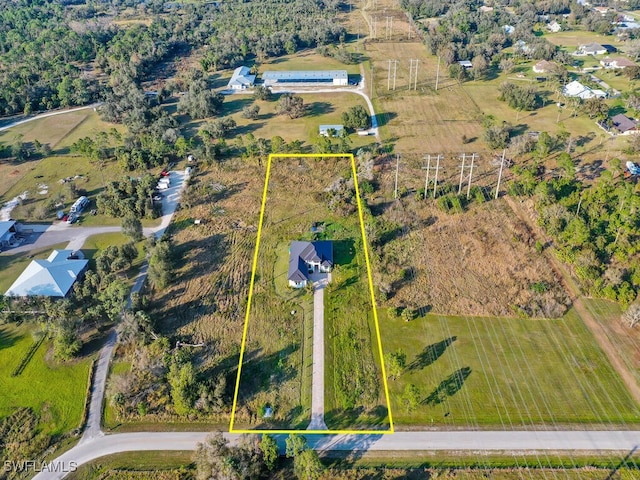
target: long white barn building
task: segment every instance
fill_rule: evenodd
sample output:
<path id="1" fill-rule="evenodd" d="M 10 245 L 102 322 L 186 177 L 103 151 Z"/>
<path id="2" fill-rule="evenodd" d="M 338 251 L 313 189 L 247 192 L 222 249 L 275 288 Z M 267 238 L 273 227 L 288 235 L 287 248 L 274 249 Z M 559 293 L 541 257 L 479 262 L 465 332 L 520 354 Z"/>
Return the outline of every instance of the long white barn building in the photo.
<path id="1" fill-rule="evenodd" d="M 262 74 L 262 79 L 265 86 L 275 86 L 297 84 L 313 84 L 343 86 L 348 85 L 348 75 L 346 70 L 328 70 L 324 71 L 267 71 Z"/>

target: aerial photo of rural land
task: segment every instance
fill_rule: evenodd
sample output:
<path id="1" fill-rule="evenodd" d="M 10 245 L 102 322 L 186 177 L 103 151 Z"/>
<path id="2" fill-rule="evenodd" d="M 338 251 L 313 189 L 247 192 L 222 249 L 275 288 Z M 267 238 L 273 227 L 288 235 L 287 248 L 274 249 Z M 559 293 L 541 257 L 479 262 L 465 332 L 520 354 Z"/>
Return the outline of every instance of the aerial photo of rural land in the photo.
<path id="1" fill-rule="evenodd" d="M 640 0 L 0 0 L 0 480 L 436 480 L 639 480 L 640 473 Z"/>

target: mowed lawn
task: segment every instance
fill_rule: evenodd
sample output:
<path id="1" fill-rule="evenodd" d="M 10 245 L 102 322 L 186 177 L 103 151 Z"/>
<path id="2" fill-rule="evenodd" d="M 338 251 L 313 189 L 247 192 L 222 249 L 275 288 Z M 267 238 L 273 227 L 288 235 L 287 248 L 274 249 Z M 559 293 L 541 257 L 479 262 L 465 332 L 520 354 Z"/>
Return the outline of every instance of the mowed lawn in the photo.
<path id="1" fill-rule="evenodd" d="M 431 315 L 408 322 L 398 319 L 391 320 L 382 314 L 381 325 L 384 353 L 403 349 L 407 356 L 407 367 L 399 377 L 389 381 L 394 420 L 398 426 L 411 425 L 489 426 L 510 429 L 530 425 L 545 425 L 552 426 L 574 423 L 608 426 L 640 423 L 640 410 L 628 393 L 587 329 L 573 310 L 563 318 L 556 320 L 541 320 L 502 318 L 481 318 Z M 403 398 L 407 384 L 415 384 L 419 390 L 419 404 L 413 412 Z"/>
<path id="2" fill-rule="evenodd" d="M 377 113 L 383 139 L 394 142 L 396 151 L 406 154 L 422 156 L 427 153 L 460 153 L 463 145 L 461 137 L 465 136 L 470 140 L 481 138 L 482 129 L 477 108 L 457 83 L 446 76 L 446 66 L 441 64 L 439 88 L 435 92 L 435 84 L 437 69 L 437 58 L 428 54 L 427 48 L 422 43 L 372 43 L 366 45 L 367 53 L 371 59 L 367 73 L 367 93 L 372 99 Z M 419 60 L 419 65 L 416 90 L 409 90 L 409 80 L 411 61 Z M 396 89 L 393 91 L 393 65 L 389 82 L 389 59 L 397 59 L 396 74 Z M 482 144 L 473 143 L 464 146 L 466 150 L 484 148 Z M 373 89 L 370 83 L 373 76 Z"/>
<path id="3" fill-rule="evenodd" d="M 5 201 L 13 197 L 7 194 L 15 184 L 31 171 L 35 175 L 43 174 L 34 170 L 42 163 L 57 163 L 56 155 L 66 154 L 70 145 L 82 137 L 94 135 L 100 131 L 105 131 L 116 125 L 101 121 L 98 113 L 89 109 L 43 118 L 14 127 L 0 133 L 0 144 L 11 145 L 18 139 L 29 145 L 36 139 L 43 144 L 49 144 L 53 150 L 52 156 L 44 160 L 28 160 L 21 162 L 6 161 L 0 162 L 0 201 Z M 10 193 L 18 194 L 33 187 L 29 185 L 22 190 L 15 189 Z M 45 183 L 43 180 L 36 183 Z"/>
<path id="4" fill-rule="evenodd" d="M 607 336 L 611 342 L 619 352 L 629 352 L 629 355 L 619 355 L 619 357 L 627 366 L 629 370 L 635 377 L 637 382 L 640 382 L 640 333 L 637 328 L 630 328 L 621 321 L 621 317 L 622 311 L 617 303 L 602 299 L 590 298 L 583 298 L 583 302 L 586 307 L 605 330 Z"/>
<path id="5" fill-rule="evenodd" d="M 225 98 L 221 114 L 226 116 L 230 116 L 236 121 L 237 126 L 231 133 L 234 137 L 251 133 L 257 138 L 271 139 L 275 136 L 280 136 L 286 141 L 300 140 L 309 148 L 319 133 L 318 126 L 324 124 L 342 124 L 342 114 L 355 105 L 361 105 L 369 112 L 365 100 L 356 93 L 334 93 L 300 94 L 308 111 L 300 118 L 292 119 L 285 115 L 276 115 L 277 100 L 279 96 L 275 95 L 272 101 L 254 101 L 260 108 L 259 117 L 255 120 L 246 119 L 242 117 L 242 109 L 254 103 L 252 96 L 240 94 L 230 95 Z M 375 142 L 374 137 L 360 136 L 352 133 L 349 137 L 352 149 L 368 145 Z M 198 122 L 191 125 L 197 127 L 205 122 Z M 338 143 L 340 139 L 333 139 L 333 144 Z"/>
<path id="6" fill-rule="evenodd" d="M 46 433 L 55 435 L 71 430 L 79 426 L 85 399 L 90 362 L 89 357 L 60 365 L 51 364 L 49 360 L 50 341 L 45 341 L 38 349 L 21 374 L 14 378 L 11 374 L 25 356 L 34 342 L 31 324 L 25 323 L 19 326 L 11 325 L 0 325 L 0 411 L 0 418 L 7 416 L 20 407 L 31 407 L 40 417 L 40 427 Z"/>

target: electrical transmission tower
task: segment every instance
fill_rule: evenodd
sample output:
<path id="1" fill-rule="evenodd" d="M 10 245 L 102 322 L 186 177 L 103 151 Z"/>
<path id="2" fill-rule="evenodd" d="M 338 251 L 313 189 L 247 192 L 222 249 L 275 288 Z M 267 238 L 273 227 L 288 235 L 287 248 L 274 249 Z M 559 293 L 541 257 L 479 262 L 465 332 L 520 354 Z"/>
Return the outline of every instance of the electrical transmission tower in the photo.
<path id="1" fill-rule="evenodd" d="M 467 190 L 467 200 L 470 196 L 470 191 L 472 180 L 473 171 L 476 154 L 475 153 L 471 155 L 471 162 L 469 168 L 469 172 Z M 465 163 L 467 155 L 463 153 L 462 158 L 461 171 L 459 184 L 458 195 L 461 195 L 462 185 L 464 179 Z"/>
<path id="2" fill-rule="evenodd" d="M 504 165 L 505 160 L 506 148 L 503 152 L 501 160 L 500 165 L 499 173 L 497 183 L 495 195 L 495 199 L 498 199 L 499 193 L 500 184 Z"/>
<path id="3" fill-rule="evenodd" d="M 392 89 L 395 90 L 396 88 L 396 82 L 397 66 L 398 60 L 393 60 L 389 59 L 388 62 L 388 68 L 387 89 L 391 91 L 391 85 L 393 85 Z M 393 65 L 393 80 L 391 83 L 391 79 L 392 63 Z"/>
<path id="4" fill-rule="evenodd" d="M 386 22 L 385 37 L 387 40 L 390 39 L 393 34 L 393 17 L 387 16 L 386 18 Z"/>
<path id="5" fill-rule="evenodd" d="M 412 60 L 414 59 L 410 59 L 409 82 L 409 90 L 417 90 L 417 77 L 418 71 L 419 61 L 418 59 Z M 414 64 L 415 61 L 415 66 Z"/>
<path id="6" fill-rule="evenodd" d="M 399 167 L 399 163 L 400 155 L 396 153 L 396 167 L 395 178 L 394 195 L 394 199 L 398 199 L 398 179 Z"/>
<path id="7" fill-rule="evenodd" d="M 427 159 L 427 166 L 421 168 L 426 170 L 425 184 L 424 191 L 423 199 L 426 199 L 429 188 L 429 182 L 430 170 L 435 169 L 433 197 L 434 199 L 436 196 L 438 178 L 438 174 L 440 162 L 442 155 L 438 154 L 436 158 L 436 165 L 431 167 L 431 155 L 426 155 L 428 156 L 422 158 Z"/>

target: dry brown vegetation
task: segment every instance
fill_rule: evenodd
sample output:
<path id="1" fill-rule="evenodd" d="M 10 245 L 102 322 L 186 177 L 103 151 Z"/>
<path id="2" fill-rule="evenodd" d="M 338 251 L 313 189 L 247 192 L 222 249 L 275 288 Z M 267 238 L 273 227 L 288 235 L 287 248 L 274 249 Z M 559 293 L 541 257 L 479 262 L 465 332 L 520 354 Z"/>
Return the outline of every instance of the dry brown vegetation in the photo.
<path id="1" fill-rule="evenodd" d="M 384 220 L 396 226 L 396 238 L 376 251 L 381 255 L 377 263 L 377 283 L 382 289 L 390 287 L 393 292 L 389 300 L 390 305 L 414 307 L 424 312 L 431 310 L 444 314 L 461 314 L 477 316 L 503 316 L 526 315 L 549 317 L 558 317 L 565 311 L 568 298 L 546 259 L 536 251 L 534 238 L 525 223 L 516 218 L 502 200 L 470 205 L 464 214 L 447 213 L 440 210 L 433 199 L 423 200 L 408 192 L 401 200 L 389 203 L 389 198 L 377 197 L 372 206 L 372 211 L 380 214 Z M 410 192 L 417 190 L 423 172 L 405 164 L 399 182 Z M 393 192 L 393 173 L 389 171 L 381 176 L 382 191 Z M 547 289 L 542 293 L 534 292 L 535 284 Z"/>
<path id="2" fill-rule="evenodd" d="M 173 227 L 178 265 L 175 281 L 164 291 L 155 293 L 152 299 L 157 308 L 155 312 L 163 333 L 177 336 L 181 340 L 194 343 L 204 342 L 208 345 L 205 366 L 212 367 L 227 359 L 224 365 L 228 367 L 237 361 L 250 273 L 250 263 L 254 246 L 264 170 L 255 166 L 242 166 L 241 174 L 232 164 L 196 178 L 186 193 L 182 203 L 184 208 L 177 213 Z M 202 219 L 201 225 L 194 225 L 194 219 Z"/>

